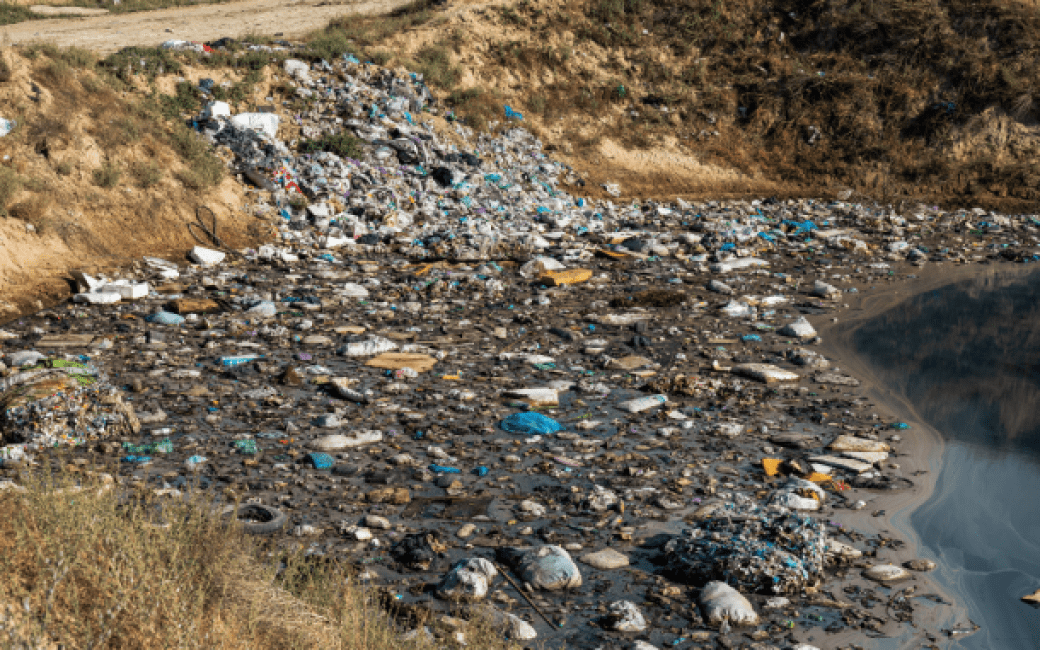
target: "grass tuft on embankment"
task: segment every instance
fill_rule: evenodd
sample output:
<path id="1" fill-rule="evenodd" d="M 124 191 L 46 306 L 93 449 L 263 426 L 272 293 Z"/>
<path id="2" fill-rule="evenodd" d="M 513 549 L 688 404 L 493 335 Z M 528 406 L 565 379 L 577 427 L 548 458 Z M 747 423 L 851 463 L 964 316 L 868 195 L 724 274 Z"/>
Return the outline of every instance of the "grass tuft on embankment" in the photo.
<path id="1" fill-rule="evenodd" d="M 414 642 L 405 642 L 377 605 L 377 593 L 357 585 L 346 568 L 297 553 L 274 550 L 221 521 L 203 497 L 191 499 L 158 497 L 148 490 L 131 499 L 124 488 L 98 477 L 74 472 L 51 478 L 36 470 L 19 478 L 20 487 L 0 489 L 0 638 L 16 647 L 49 647 L 48 642 L 75 648 L 287 648 L 400 649 L 421 647 Z"/>

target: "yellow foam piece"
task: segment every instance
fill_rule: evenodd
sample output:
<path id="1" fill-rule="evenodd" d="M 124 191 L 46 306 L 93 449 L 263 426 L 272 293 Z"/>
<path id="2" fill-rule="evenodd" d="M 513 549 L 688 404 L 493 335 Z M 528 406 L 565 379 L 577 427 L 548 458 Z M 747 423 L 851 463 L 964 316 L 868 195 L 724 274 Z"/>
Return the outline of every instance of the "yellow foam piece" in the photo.
<path id="1" fill-rule="evenodd" d="M 593 271 L 589 269 L 568 269 L 570 270 L 552 271 L 546 271 L 539 279 L 539 281 L 550 286 L 559 286 L 569 284 L 576 284 L 588 281 L 593 276 Z"/>
<path id="2" fill-rule="evenodd" d="M 765 472 L 769 477 L 777 476 L 779 472 L 779 467 L 782 463 L 782 459 L 764 458 L 761 462 Z"/>

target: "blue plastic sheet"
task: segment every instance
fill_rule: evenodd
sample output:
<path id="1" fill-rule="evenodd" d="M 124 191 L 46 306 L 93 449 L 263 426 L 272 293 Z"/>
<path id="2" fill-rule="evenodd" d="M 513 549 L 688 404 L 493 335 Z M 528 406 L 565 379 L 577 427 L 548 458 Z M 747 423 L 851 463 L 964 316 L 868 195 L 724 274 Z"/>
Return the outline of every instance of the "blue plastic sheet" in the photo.
<path id="1" fill-rule="evenodd" d="M 523 434 L 551 434 L 560 431 L 563 427 L 556 421 L 540 413 L 534 412 L 522 412 L 513 414 L 502 420 L 500 427 L 507 432 Z"/>
<path id="2" fill-rule="evenodd" d="M 818 228 L 813 222 L 807 220 L 801 223 L 791 220 L 785 220 L 781 223 L 786 226 L 795 227 L 794 231 L 787 234 L 792 234 L 797 235 L 807 233 Z"/>
<path id="3" fill-rule="evenodd" d="M 461 470 L 457 468 L 445 466 L 441 466 L 436 464 L 430 464 L 428 467 L 429 470 L 436 473 L 453 474 L 457 474 L 461 473 Z"/>

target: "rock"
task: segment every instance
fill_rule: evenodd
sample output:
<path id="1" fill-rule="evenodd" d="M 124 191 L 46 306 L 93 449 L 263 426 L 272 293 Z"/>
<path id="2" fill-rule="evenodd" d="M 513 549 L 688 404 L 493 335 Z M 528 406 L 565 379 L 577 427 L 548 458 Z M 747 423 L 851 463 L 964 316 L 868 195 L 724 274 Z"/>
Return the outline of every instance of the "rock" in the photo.
<path id="1" fill-rule="evenodd" d="M 859 380 L 848 376 L 836 373 L 818 373 L 813 377 L 813 381 L 819 384 L 848 386 L 855 387 L 860 385 Z"/>
<path id="2" fill-rule="evenodd" d="M 473 535 L 476 530 L 476 526 L 473 524 L 465 524 L 457 531 L 456 535 L 460 538 L 464 539 L 469 537 Z"/>
<path id="3" fill-rule="evenodd" d="M 608 548 L 593 553 L 589 553 L 579 558 L 582 562 L 601 570 L 611 570 L 621 568 L 629 565 L 629 557 L 612 549 Z"/>
<path id="4" fill-rule="evenodd" d="M 779 335 L 803 339 L 808 339 L 817 336 L 817 332 L 804 316 L 782 327 L 778 331 Z"/>
<path id="5" fill-rule="evenodd" d="M 863 555 L 862 551 L 840 541 L 832 539 L 828 539 L 826 545 L 826 550 L 827 554 L 836 557 L 847 560 L 859 558 Z"/>
<path id="6" fill-rule="evenodd" d="M 537 638 L 537 632 L 533 626 L 517 616 L 488 606 L 483 606 L 477 611 L 485 616 L 492 626 L 508 639 L 516 641 L 527 641 Z"/>
<path id="7" fill-rule="evenodd" d="M 313 441 L 308 446 L 312 449 L 328 452 L 344 450 L 381 442 L 383 438 L 382 432 L 378 431 L 362 431 L 349 435 L 336 434 L 324 436 Z"/>
<path id="8" fill-rule="evenodd" d="M 391 526 L 390 521 L 384 517 L 376 515 L 366 515 L 362 521 L 363 525 L 369 528 L 384 530 L 388 530 Z"/>
<path id="9" fill-rule="evenodd" d="M 835 451 L 876 452 L 890 452 L 891 448 L 888 444 L 878 441 L 846 435 L 843 434 L 838 436 L 828 445 L 828 449 Z"/>
<path id="10" fill-rule="evenodd" d="M 792 433 L 784 433 L 782 434 L 774 434 L 768 439 L 773 443 L 785 447 L 804 449 L 810 448 L 816 446 L 815 438 L 804 434 Z"/>
<path id="11" fill-rule="evenodd" d="M 411 502 L 411 492 L 406 488 L 401 488 L 387 487 L 373 490 L 366 494 L 366 500 L 371 503 L 384 503 L 396 505 L 405 505 Z"/>
<path id="12" fill-rule="evenodd" d="M 725 295 L 733 295 L 734 291 L 731 287 L 717 280 L 710 280 L 706 286 L 711 291 Z"/>
<path id="13" fill-rule="evenodd" d="M 937 567 L 933 561 L 925 559 L 915 559 L 904 563 L 904 566 L 909 569 L 920 572 L 924 572 L 933 570 Z"/>
<path id="14" fill-rule="evenodd" d="M 905 569 L 895 565 L 888 564 L 886 565 L 876 565 L 869 568 L 863 572 L 864 576 L 877 582 L 884 583 L 891 583 L 906 579 L 912 575 Z"/>
<path id="15" fill-rule="evenodd" d="M 774 383 L 795 382 L 801 378 L 798 374 L 788 371 L 783 370 L 770 364 L 754 363 L 740 364 L 732 368 L 733 373 L 763 382 L 769 384 Z"/>
<path id="16" fill-rule="evenodd" d="M 810 295 L 825 298 L 832 299 L 840 296 L 841 291 L 835 287 L 819 280 L 816 280 L 810 292 Z"/>
<path id="17" fill-rule="evenodd" d="M 339 428 L 343 423 L 338 415 L 333 414 L 324 414 L 317 417 L 314 422 L 315 425 L 322 428 Z M 315 441 L 314 445 L 327 445 L 325 446 L 314 446 L 313 448 L 328 450 L 334 450 L 343 448 L 345 447 L 336 447 L 326 446 L 331 444 L 331 440 L 324 443 Z M 333 438 L 333 436 L 327 436 L 324 440 Z M 337 436 L 340 438 L 345 438 L 345 436 Z"/>

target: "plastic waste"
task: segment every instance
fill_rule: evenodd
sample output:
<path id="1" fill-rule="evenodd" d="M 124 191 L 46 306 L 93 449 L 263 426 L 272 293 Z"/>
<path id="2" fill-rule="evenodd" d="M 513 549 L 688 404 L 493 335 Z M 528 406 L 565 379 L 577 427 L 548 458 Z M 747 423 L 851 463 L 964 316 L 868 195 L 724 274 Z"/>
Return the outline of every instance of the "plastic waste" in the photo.
<path id="1" fill-rule="evenodd" d="M 732 625 L 754 625 L 758 623 L 758 616 L 751 604 L 744 596 L 724 582 L 712 581 L 704 586 L 699 596 L 699 601 L 706 619 L 712 624 L 720 625 L 726 622 Z"/>
<path id="2" fill-rule="evenodd" d="M 542 414 L 533 412 L 524 412 L 522 413 L 515 413 L 507 417 L 500 422 L 500 427 L 506 432 L 521 434 L 540 434 L 544 435 L 555 433 L 562 430 L 562 426 L 556 421 Z"/>
<path id="3" fill-rule="evenodd" d="M 436 588 L 437 596 L 446 600 L 471 602 L 483 599 L 487 594 L 490 581 L 497 577 L 498 572 L 492 563 L 482 558 L 469 558 L 458 562 L 450 569 Z"/>
<path id="4" fill-rule="evenodd" d="M 630 413 L 639 413 L 660 406 L 668 402 L 667 396 L 658 394 L 626 401 L 618 404 L 618 408 Z"/>

